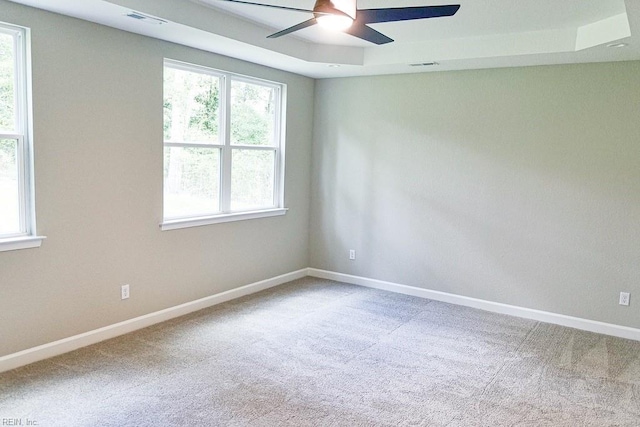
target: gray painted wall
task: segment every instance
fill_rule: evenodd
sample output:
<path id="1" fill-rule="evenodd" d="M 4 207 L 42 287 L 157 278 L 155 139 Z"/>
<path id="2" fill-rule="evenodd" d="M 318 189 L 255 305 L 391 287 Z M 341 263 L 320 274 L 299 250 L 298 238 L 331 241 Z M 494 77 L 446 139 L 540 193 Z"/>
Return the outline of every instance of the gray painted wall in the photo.
<path id="1" fill-rule="evenodd" d="M 622 325 L 640 328 L 640 62 L 616 63 L 486 70 L 324 80 L 317 82 L 315 94 L 310 266 L 329 270 Z M 631 291 L 631 307 L 618 306 L 618 292 Z M 357 261 L 348 261 L 348 249 L 357 249 Z"/>
<path id="2" fill-rule="evenodd" d="M 0 352 L 1 356 L 292 271 L 307 267 L 310 170 L 314 80 L 53 14 L 0 0 L 1 20 L 32 28 L 33 87 L 37 218 L 39 233 L 48 236 L 41 248 L 0 253 Z M 158 229 L 162 213 L 162 75 L 164 57 L 191 62 L 288 84 L 288 103 L 285 205 L 290 208 L 286 216 L 162 232 Z M 120 301 L 120 284 L 131 284 L 131 299 Z"/>
<path id="3" fill-rule="evenodd" d="M 38 231 L 48 237 L 41 248 L 0 253 L 0 356 L 309 266 L 640 328 L 640 314 L 633 296 L 640 297 L 640 62 L 453 72 L 316 81 L 310 79 L 37 10 L 0 0 L 1 20 L 32 28 Z M 286 216 L 164 232 L 159 231 L 162 197 L 162 59 L 166 57 L 288 83 Z M 632 292 L 632 306 L 625 308 L 616 305 L 620 290 Z M 120 302 L 119 286 L 130 282 L 132 298 Z M 347 260 L 351 247 L 359 252 L 357 261 Z M 315 126 L 312 164 L 312 122 Z"/>

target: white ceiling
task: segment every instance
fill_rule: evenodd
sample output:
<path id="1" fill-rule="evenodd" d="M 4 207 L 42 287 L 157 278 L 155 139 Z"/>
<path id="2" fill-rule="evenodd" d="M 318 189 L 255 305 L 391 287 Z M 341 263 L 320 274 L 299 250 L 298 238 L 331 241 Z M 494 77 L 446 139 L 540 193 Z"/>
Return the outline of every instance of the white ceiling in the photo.
<path id="1" fill-rule="evenodd" d="M 393 43 L 377 46 L 348 35 L 328 32 L 316 26 L 276 39 L 267 39 L 266 35 L 311 18 L 310 14 L 250 5 L 236 4 L 219 0 L 67 0 L 14 0 L 15 2 L 186 45 L 317 78 L 534 65 L 632 60 L 640 60 L 640 1 L 636 0 L 393 0 L 358 0 L 358 8 L 364 9 L 445 4 L 461 4 L 460 10 L 452 17 L 370 25 L 375 29 L 394 39 Z M 297 8 L 312 9 L 315 0 L 258 0 L 259 2 Z M 125 17 L 131 10 L 164 19 L 166 24 L 154 25 Z M 418 67 L 409 64 L 437 62 L 436 66 Z M 607 47 L 623 41 L 627 46 L 620 48 Z"/>

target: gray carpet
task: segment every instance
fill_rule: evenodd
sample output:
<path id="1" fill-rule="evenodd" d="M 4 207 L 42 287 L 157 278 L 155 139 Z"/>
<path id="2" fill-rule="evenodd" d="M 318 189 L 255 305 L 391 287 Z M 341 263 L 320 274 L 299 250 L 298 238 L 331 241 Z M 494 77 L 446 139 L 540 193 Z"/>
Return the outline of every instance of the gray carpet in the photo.
<path id="1" fill-rule="evenodd" d="M 323 280 L 307 278 L 0 375 L 0 418 L 36 421 L 38 426 L 461 426 L 640 426 L 640 343 L 423 299 Z"/>

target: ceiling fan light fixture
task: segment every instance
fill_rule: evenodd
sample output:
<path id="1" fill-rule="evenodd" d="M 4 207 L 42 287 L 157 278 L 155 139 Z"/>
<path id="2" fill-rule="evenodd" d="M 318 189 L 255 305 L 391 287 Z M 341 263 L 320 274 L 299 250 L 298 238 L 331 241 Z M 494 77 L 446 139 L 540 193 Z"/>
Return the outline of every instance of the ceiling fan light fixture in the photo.
<path id="1" fill-rule="evenodd" d="M 313 11 L 316 21 L 321 27 L 335 31 L 341 31 L 345 30 L 351 26 L 355 18 L 356 8 L 356 4 L 355 0 L 316 0 Z"/>
<path id="2" fill-rule="evenodd" d="M 345 15 L 341 15 L 327 14 L 325 15 L 321 15 L 316 18 L 317 23 L 322 27 L 334 31 L 340 31 L 345 30 L 351 26 L 353 22 L 353 19 Z"/>

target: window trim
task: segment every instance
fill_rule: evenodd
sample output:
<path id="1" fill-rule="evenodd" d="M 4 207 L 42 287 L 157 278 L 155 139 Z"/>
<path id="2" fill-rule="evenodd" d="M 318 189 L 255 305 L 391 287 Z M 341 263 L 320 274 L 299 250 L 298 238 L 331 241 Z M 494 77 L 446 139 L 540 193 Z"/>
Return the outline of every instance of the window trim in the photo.
<path id="1" fill-rule="evenodd" d="M 160 227 L 162 231 L 201 226 L 221 223 L 245 220 L 271 217 L 285 215 L 289 208 L 273 208 L 271 209 L 267 209 L 251 211 L 236 212 L 232 213 L 211 215 L 212 216 L 193 217 L 167 220 L 161 223 Z"/>
<path id="2" fill-rule="evenodd" d="M 205 147 L 220 150 L 220 188 L 219 199 L 221 212 L 210 215 L 165 218 L 163 204 L 162 221 L 159 226 L 162 231 L 236 221 L 285 215 L 288 210 L 284 204 L 286 109 L 286 84 L 263 79 L 215 69 L 208 67 L 165 58 L 163 64 L 163 71 L 166 67 L 214 76 L 220 78 L 220 101 L 223 112 L 220 116 L 220 130 L 217 142 L 187 142 L 165 141 L 163 136 L 163 147 Z M 231 86 L 234 81 L 261 85 L 277 90 L 273 141 L 277 144 L 263 146 L 232 144 L 231 139 Z M 232 154 L 234 149 L 245 149 L 263 151 L 274 151 L 273 206 L 262 209 L 250 209 L 242 211 L 230 211 L 231 185 L 231 164 Z M 163 182 L 163 201 L 164 199 L 164 180 Z"/>
<path id="3" fill-rule="evenodd" d="M 0 252 L 38 247 L 46 237 L 36 235 L 34 172 L 34 163 L 32 133 L 32 106 L 30 32 L 29 28 L 0 22 L 0 33 L 14 35 L 15 61 L 15 104 L 16 120 L 14 132 L 0 133 L 0 138 L 17 140 L 17 151 L 20 221 L 20 233 L 0 235 Z"/>

